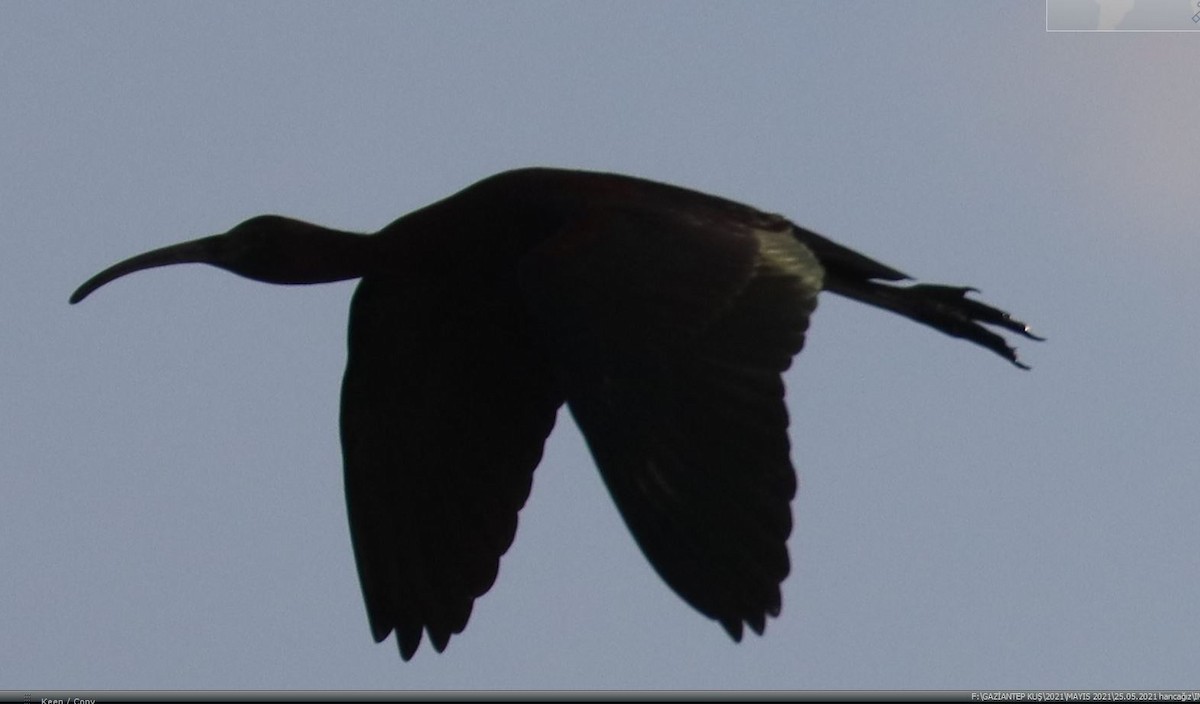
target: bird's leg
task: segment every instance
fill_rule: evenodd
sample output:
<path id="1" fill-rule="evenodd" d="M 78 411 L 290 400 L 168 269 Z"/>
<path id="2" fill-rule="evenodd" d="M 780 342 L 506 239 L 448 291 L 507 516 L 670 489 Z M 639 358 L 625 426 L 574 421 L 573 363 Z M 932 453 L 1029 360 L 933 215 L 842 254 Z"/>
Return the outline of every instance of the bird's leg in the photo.
<path id="1" fill-rule="evenodd" d="M 1023 370 L 1030 368 L 1018 359 L 1016 352 L 1002 336 L 988 329 L 985 325 L 996 326 L 1019 334 L 1027 338 L 1040 341 L 1045 339 L 1034 334 L 1026 324 L 1012 317 L 1009 313 L 967 297 L 968 293 L 977 292 L 975 288 L 928 284 L 901 286 L 874 281 L 854 280 L 827 280 L 825 288 L 841 295 L 891 311 L 935 328 L 946 334 L 968 340 L 993 351 Z"/>

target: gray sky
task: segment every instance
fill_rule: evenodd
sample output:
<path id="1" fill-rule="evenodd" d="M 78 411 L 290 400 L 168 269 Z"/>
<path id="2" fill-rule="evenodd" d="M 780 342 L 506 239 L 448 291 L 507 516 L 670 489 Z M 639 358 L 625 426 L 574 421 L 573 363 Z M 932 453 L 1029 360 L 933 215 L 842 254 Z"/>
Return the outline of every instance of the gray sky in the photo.
<path id="1" fill-rule="evenodd" d="M 0 688 L 803 688 L 1194 687 L 1200 654 L 1200 432 L 1200 276 L 1200 139 L 1197 36 L 1182 34 L 1046 34 L 1042 2 L 117 4 L 6 2 L 0 11 L 0 328 L 0 575 Z M 980 349 L 854 302 L 823 297 L 805 350 L 787 377 L 799 492 L 782 616 L 740 646 L 676 597 L 651 570 L 621 522 L 567 413 L 560 417 L 496 586 L 478 602 L 467 630 L 440 656 L 425 644 L 412 663 L 371 640 L 350 547 L 342 496 L 337 411 L 351 283 L 275 288 L 195 265 L 123 278 L 75 308 L 66 299 L 82 280 L 118 259 L 274 212 L 366 232 L 500 169 L 544 164 L 625 172 L 698 188 L 775 211 L 927 281 L 974 285 L 1050 339 L 1020 344 L 1028 374 Z"/>

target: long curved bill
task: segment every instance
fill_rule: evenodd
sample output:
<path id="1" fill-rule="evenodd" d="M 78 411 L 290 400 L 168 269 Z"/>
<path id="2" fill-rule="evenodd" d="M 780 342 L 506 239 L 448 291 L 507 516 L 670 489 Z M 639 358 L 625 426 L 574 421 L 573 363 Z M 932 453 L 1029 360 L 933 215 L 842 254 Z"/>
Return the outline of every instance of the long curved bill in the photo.
<path id="1" fill-rule="evenodd" d="M 211 263 L 217 250 L 217 241 L 226 235 L 214 235 L 157 249 L 131 257 L 107 268 L 89 279 L 72 294 L 69 300 L 71 304 L 78 303 L 98 288 L 118 278 L 140 270 L 182 263 Z"/>

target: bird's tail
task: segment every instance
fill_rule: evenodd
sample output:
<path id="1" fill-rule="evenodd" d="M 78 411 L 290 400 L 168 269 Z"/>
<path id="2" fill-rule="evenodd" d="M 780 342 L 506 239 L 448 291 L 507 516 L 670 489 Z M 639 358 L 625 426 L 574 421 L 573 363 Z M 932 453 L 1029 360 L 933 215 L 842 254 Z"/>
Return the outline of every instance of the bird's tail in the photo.
<path id="1" fill-rule="evenodd" d="M 1032 333 L 1029 327 L 1006 312 L 967 297 L 975 288 L 930 284 L 899 285 L 885 282 L 909 279 L 907 275 L 801 228 L 797 228 L 796 237 L 812 250 L 825 269 L 824 290 L 902 315 L 952 336 L 963 338 L 991 350 L 1023 369 L 1030 368 L 1018 360 L 1016 352 L 1002 336 L 988 329 L 985 325 L 1003 328 L 1034 340 L 1044 339 Z"/>

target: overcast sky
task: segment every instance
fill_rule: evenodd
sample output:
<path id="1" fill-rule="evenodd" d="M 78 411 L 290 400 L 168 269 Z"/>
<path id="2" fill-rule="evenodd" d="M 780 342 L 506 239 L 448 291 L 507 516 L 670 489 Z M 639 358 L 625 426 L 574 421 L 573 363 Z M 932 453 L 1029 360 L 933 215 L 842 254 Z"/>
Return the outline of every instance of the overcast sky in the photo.
<path id="1" fill-rule="evenodd" d="M 1043 3 L 929 2 L 789 3 L 4 3 L 0 9 L 0 438 L 0 688 L 774 688 L 1195 687 L 1200 657 L 1200 276 L 1200 45 L 1195 34 L 1046 34 Z M 782 616 L 739 645 L 673 594 L 646 563 L 615 511 L 569 414 L 562 412 L 498 581 L 441 656 L 425 643 L 412 663 L 370 638 L 346 525 L 336 419 L 352 283 L 276 288 L 196 265 L 137 274 L 69 307 L 70 291 L 104 266 L 147 249 L 222 230 L 268 211 L 366 232 L 496 171 L 527 164 L 619 171 L 698 188 L 772 210 L 927 281 L 974 285 L 1050 339 L 1019 344 L 1028 373 L 983 350 L 874 309 L 826 296 L 814 317 L 807 347 L 786 377 L 799 488 Z"/>

